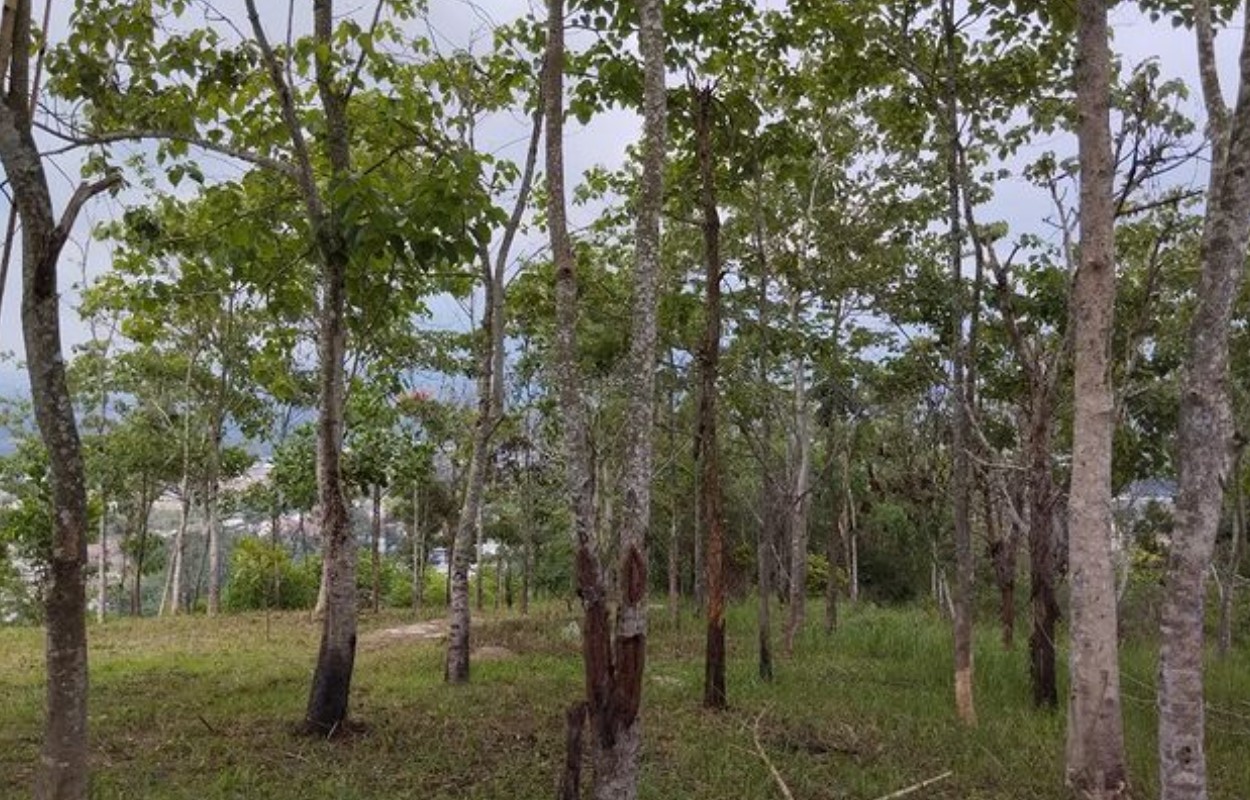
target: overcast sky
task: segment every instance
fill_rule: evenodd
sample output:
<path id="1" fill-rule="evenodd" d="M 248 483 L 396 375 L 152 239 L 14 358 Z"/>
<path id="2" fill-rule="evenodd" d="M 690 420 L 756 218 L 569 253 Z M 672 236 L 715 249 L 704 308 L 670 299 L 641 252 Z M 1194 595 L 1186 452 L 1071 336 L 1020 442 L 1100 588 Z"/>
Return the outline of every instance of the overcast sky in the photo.
<path id="1" fill-rule="evenodd" d="M 1157 57 L 1165 76 L 1182 78 L 1194 91 L 1188 109 L 1193 117 L 1200 118 L 1202 105 L 1197 92 L 1196 56 L 1191 34 L 1164 23 L 1150 23 L 1130 4 L 1120 4 L 1112 13 L 1115 52 L 1129 65 Z M 531 4 L 517 0 L 430 0 L 430 14 L 424 31 L 443 50 L 472 47 L 481 53 L 490 45 L 489 28 L 524 13 Z M 84 273 L 96 275 L 107 266 L 109 255 L 105 243 L 89 241 L 87 233 L 95 223 L 121 213 L 125 199 L 96 198 L 83 213 L 62 261 L 62 317 L 67 348 L 88 338 L 87 330 L 77 317 L 75 288 Z M 623 163 L 626 146 L 636 138 L 639 128 L 638 119 L 631 113 L 617 112 L 595 119 L 587 128 L 570 125 L 566 142 L 566 167 L 571 183 L 586 169 L 601 164 L 613 169 Z M 14 257 L 0 312 L 0 353 L 21 354 L 19 307 L 20 246 Z M 1008 218 L 1036 217 L 1043 198 L 1020 179 L 1000 185 L 991 215 Z M 487 149 L 511 152 L 519 161 L 529 121 L 518 116 L 491 120 L 479 135 L 479 144 Z M 1226 96 L 1235 90 L 1238 26 L 1216 40 Z M 58 208 L 74 189 L 78 163 L 71 157 L 61 157 L 49 174 Z M 285 37 L 285 4 L 267 0 L 260 4 L 273 39 Z M 464 313 L 454 302 L 443 299 L 432 304 L 435 325 L 463 326 Z M 52 40 L 64 38 L 72 3 L 53 0 Z M 24 383 L 12 360 L 0 362 L 0 394 Z M 217 0 L 217 7 L 233 20 L 245 20 L 242 0 Z M 1063 134 L 1037 148 L 1073 152 L 1076 144 Z M 206 156 L 201 161 L 225 175 L 238 167 Z M 296 20 L 296 31 L 308 30 L 307 4 L 300 4 L 304 19 Z M 344 11 L 368 12 L 363 1 L 357 4 L 340 3 Z M 0 196 L 0 218 L 8 219 L 8 200 Z M 1198 168 L 1180 179 L 1202 183 Z M 777 8 L 782 0 L 763 0 L 764 4 Z M 580 223 L 574 208 L 572 224 Z"/>

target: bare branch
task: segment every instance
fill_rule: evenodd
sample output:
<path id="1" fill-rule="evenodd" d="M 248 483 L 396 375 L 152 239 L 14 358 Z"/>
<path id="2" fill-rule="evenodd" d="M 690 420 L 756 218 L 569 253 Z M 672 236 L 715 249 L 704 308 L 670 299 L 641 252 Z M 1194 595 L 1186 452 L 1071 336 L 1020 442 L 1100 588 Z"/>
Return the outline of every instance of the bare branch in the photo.
<path id="1" fill-rule="evenodd" d="M 762 712 L 756 717 L 753 727 L 753 738 L 756 751 L 765 764 L 783 796 L 788 800 L 794 800 L 794 796 L 781 774 L 767 754 L 762 745 L 759 732 L 760 722 L 766 712 Z"/>

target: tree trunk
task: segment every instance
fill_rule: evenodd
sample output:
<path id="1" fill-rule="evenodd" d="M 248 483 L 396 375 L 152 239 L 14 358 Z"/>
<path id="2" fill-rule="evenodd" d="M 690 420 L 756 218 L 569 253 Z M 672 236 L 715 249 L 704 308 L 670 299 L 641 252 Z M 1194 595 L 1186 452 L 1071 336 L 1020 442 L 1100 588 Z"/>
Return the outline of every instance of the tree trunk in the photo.
<path id="1" fill-rule="evenodd" d="M 1031 412 L 1028 436 L 1029 468 L 1028 480 L 1031 631 L 1029 640 L 1031 685 L 1034 706 L 1056 708 L 1058 703 L 1055 638 L 1059 614 L 1055 584 L 1057 576 L 1055 524 L 1054 520 L 1056 496 L 1051 460 L 1052 436 L 1052 415 L 1048 405 L 1040 407 L 1035 405 Z M 1040 403 L 1040 395 L 1034 391 L 1034 403 Z"/>
<path id="2" fill-rule="evenodd" d="M 195 352 L 189 357 L 184 382 L 184 402 L 188 405 L 184 410 L 182 452 L 182 473 L 180 483 L 180 509 L 178 526 L 173 543 L 173 551 L 169 569 L 170 574 L 169 587 L 170 598 L 168 607 L 171 614 L 176 615 L 180 612 L 182 587 L 183 555 L 190 511 L 191 433 L 191 422 L 192 416 L 190 412 L 191 386 L 195 361 Z M 163 596 L 161 610 L 158 615 L 162 615 L 167 605 Z"/>
<path id="3" fill-rule="evenodd" d="M 424 531 L 421 524 L 420 484 L 414 480 L 412 500 L 413 504 L 412 533 L 411 537 L 412 555 L 412 606 L 414 612 L 419 612 L 423 602 L 425 552 Z"/>
<path id="4" fill-rule="evenodd" d="M 696 467 L 693 481 L 695 500 L 691 505 L 692 511 L 692 590 L 696 614 L 700 614 L 704 611 L 706 597 L 705 586 L 705 569 L 704 548 L 702 534 L 704 527 L 702 519 L 702 505 L 697 499 L 701 494 L 701 478 Z M 697 466 L 701 458 L 698 428 L 697 424 L 693 449 L 693 458 Z"/>
<path id="5" fill-rule="evenodd" d="M 184 552 L 190 513 L 190 498 L 185 475 L 182 488 L 184 493 L 180 502 L 179 522 L 174 538 L 170 569 L 170 583 L 168 608 L 169 613 L 176 616 L 180 613 L 182 602 L 182 582 L 184 566 Z"/>
<path id="6" fill-rule="evenodd" d="M 344 421 L 344 383 L 346 279 L 350 258 L 335 212 L 327 208 L 318 185 L 302 123 L 282 63 L 270 45 L 260 21 L 255 0 L 245 0 L 247 14 L 269 76 L 292 147 L 294 178 L 304 204 L 320 267 L 320 304 L 318 325 L 319 399 L 316 440 L 318 497 L 321 510 L 321 532 L 325 546 L 326 601 L 319 651 L 307 708 L 306 723 L 310 732 L 331 733 L 346 720 L 356 645 L 356 555 L 342 483 L 342 448 Z M 313 0 L 313 34 L 319 51 L 314 60 L 315 81 L 324 116 L 323 138 L 332 181 L 347 181 L 352 171 L 347 113 L 347 93 L 337 85 L 331 58 L 334 16 L 332 0 Z"/>
<path id="7" fill-rule="evenodd" d="M 130 610 L 132 616 L 141 617 L 143 613 L 142 604 L 142 579 L 146 557 L 151 509 L 151 502 L 148 498 L 148 486 L 145 480 L 141 489 L 138 525 L 138 545 L 134 560 L 134 573 L 131 587 Z"/>
<path id="8" fill-rule="evenodd" d="M 644 135 L 637 221 L 633 308 L 628 362 L 630 379 L 626 415 L 628 432 L 623 477 L 623 517 L 620 532 L 620 600 L 613 648 L 601 572 L 590 546 L 595 528 L 591 463 L 587 447 L 587 430 L 577 369 L 576 326 L 578 307 L 575 261 L 566 221 L 563 156 L 564 0 L 549 0 L 547 58 L 544 72 L 547 134 L 548 224 L 556 270 L 557 319 L 555 373 L 564 425 L 566 473 L 576 532 L 578 587 L 584 610 L 583 643 L 588 712 L 594 738 L 594 797 L 598 800 L 632 800 L 637 797 L 641 740 L 640 713 L 646 637 L 646 535 L 649 528 L 652 450 L 659 240 L 665 129 L 664 42 L 661 0 L 639 0 L 640 46 L 644 63 Z"/>
<path id="9" fill-rule="evenodd" d="M 529 612 L 529 602 L 531 593 L 532 569 L 534 558 L 532 493 L 531 482 L 530 444 L 526 443 L 522 489 L 523 533 L 523 547 L 522 582 L 520 602 L 520 612 L 522 616 L 527 616 Z"/>
<path id="10" fill-rule="evenodd" d="M 976 725 L 976 717 L 973 693 L 973 608 L 972 603 L 974 572 L 970 511 L 972 473 L 968 450 L 969 406 L 970 395 L 966 365 L 965 312 L 962 250 L 964 237 L 961 224 L 959 150 L 959 113 L 956 81 L 958 64 L 954 0 L 943 0 L 942 6 L 946 59 L 944 110 L 947 140 L 948 211 L 949 215 L 948 253 L 951 284 L 952 332 L 951 346 L 953 411 L 951 442 L 954 539 L 956 570 L 956 589 L 954 599 L 954 688 L 957 714 L 964 725 Z"/>
<path id="11" fill-rule="evenodd" d="M 1232 623 L 1235 588 L 1235 584 L 1238 579 L 1242 557 L 1242 549 L 1246 535 L 1246 517 L 1241 464 L 1245 443 L 1239 441 L 1230 473 L 1232 517 L 1233 523 L 1227 564 L 1221 586 L 1217 644 L 1217 652 L 1222 659 L 1229 654 L 1232 646 Z"/>
<path id="12" fill-rule="evenodd" d="M 712 129 L 712 112 L 716 97 L 710 87 L 697 92 L 696 134 L 701 188 L 700 197 L 705 265 L 704 327 L 699 353 L 698 422 L 700 484 L 698 498 L 701 519 L 705 528 L 705 569 L 707 590 L 704 707 L 716 709 L 726 709 L 725 580 L 724 525 L 717 425 L 717 391 L 721 330 L 721 284 L 723 273 L 720 252 L 720 219 L 717 207 Z"/>
<path id="13" fill-rule="evenodd" d="M 381 489 L 379 484 L 375 482 L 371 487 L 371 524 L 370 528 L 371 552 L 371 607 L 375 614 L 380 611 L 381 573 Z"/>
<path id="14" fill-rule="evenodd" d="M 758 624 L 758 673 L 761 680 L 772 681 L 774 676 L 772 650 L 771 613 L 773 566 L 771 548 L 776 535 L 775 494 L 769 471 L 769 465 L 763 463 L 760 478 L 760 515 L 756 541 L 758 606 L 757 618 Z M 764 413 L 761 436 L 766 446 L 772 434 L 770 416 Z"/>
<path id="15" fill-rule="evenodd" d="M 220 613 L 222 573 L 221 552 L 221 534 L 219 492 L 216 476 L 210 473 L 206 499 L 208 550 L 208 603 L 207 612 L 210 617 Z M 214 459 L 210 455 L 210 464 Z"/>
<path id="16" fill-rule="evenodd" d="M 444 677 L 448 683 L 465 683 L 470 678 L 470 617 L 469 572 L 474 539 L 481 536 L 476 532 L 480 518 L 479 514 L 485 482 L 485 462 L 491 426 L 489 384 L 489 359 L 482 359 L 487 371 L 479 381 L 479 409 L 474 431 L 474 440 L 467 477 L 467 485 L 457 524 L 450 569 L 450 627 Z M 482 566 L 479 559 L 478 579 L 479 597 L 482 577 Z"/>
<path id="17" fill-rule="evenodd" d="M 826 589 L 825 633 L 830 634 L 837 628 L 838 622 L 837 596 L 838 590 L 839 545 L 845 538 L 845 532 L 849 522 L 849 499 L 848 495 L 849 477 L 850 446 L 849 442 L 840 455 L 839 479 L 835 489 L 836 497 L 834 522 L 829 531 L 826 553 L 828 571 Z M 830 447 L 834 446 L 835 440 L 831 432 L 830 439 Z"/>
<path id="18" fill-rule="evenodd" d="M 309 729 L 324 734 L 332 733 L 347 717 L 357 638 L 356 548 L 350 525 L 346 500 L 343 493 L 341 459 L 344 417 L 343 361 L 346 333 L 344 321 L 345 283 L 347 259 L 343 251 L 332 251 L 326 259 L 323 279 L 324 289 L 320 325 L 321 401 L 317 433 L 318 493 L 322 516 L 320 526 L 325 546 L 324 562 L 326 599 L 318 659 L 310 694 L 306 718 Z M 215 525 L 210 511 L 210 536 Z"/>
<path id="19" fill-rule="evenodd" d="M 676 435 L 677 425 L 676 391 L 674 386 L 670 385 L 668 396 L 668 442 L 669 456 L 673 463 L 670 475 L 669 508 L 669 533 L 667 566 L 668 608 L 670 623 L 676 632 L 680 622 L 680 576 L 678 508 L 678 494 L 676 490 L 678 476 Z M 669 368 L 675 372 L 675 365 L 670 357 Z"/>
<path id="20" fill-rule="evenodd" d="M 1111 468 L 1114 400 L 1109 375 L 1109 356 L 1115 296 L 1113 179 L 1114 175 L 1109 122 L 1110 66 L 1106 4 L 1100 0 L 1079 0 L 1076 84 L 1080 157 L 1080 261 L 1073 288 L 1075 343 L 1073 447 L 1069 509 L 1068 563 L 1071 581 L 1070 669 L 1071 673 L 1066 754 L 1066 780 L 1078 795 L 1097 799 L 1126 797 L 1128 792 L 1120 699 L 1115 584 L 1111 553 L 1112 520 Z"/>
<path id="21" fill-rule="evenodd" d="M 1235 444 L 1228 385 L 1228 338 L 1233 305 L 1240 292 L 1250 236 L 1250 37 L 1243 33 L 1237 101 L 1230 114 L 1224 103 L 1214 59 L 1210 4 L 1201 0 L 1195 4 L 1203 91 L 1208 109 L 1208 130 L 1212 140 L 1212 162 L 1200 252 L 1201 270 L 1181 381 L 1178 447 L 1179 493 L 1166 579 L 1168 588 L 1161 615 L 1161 647 L 1158 682 L 1160 783 L 1162 800 L 1204 800 L 1208 796 L 1204 743 L 1203 659 L 1204 579 L 1212 557 Z"/>
<path id="22" fill-rule="evenodd" d="M 107 597 L 109 561 L 108 550 L 108 537 L 109 505 L 107 497 L 103 498 L 99 529 L 99 547 L 97 598 L 97 622 L 102 624 L 105 620 L 107 613 Z"/>
<path id="23" fill-rule="evenodd" d="M 483 612 L 484 604 L 483 594 L 486 562 L 484 554 L 484 538 L 483 511 L 482 504 L 479 499 L 476 511 L 476 516 L 473 529 L 475 562 L 477 566 L 475 586 L 476 590 L 476 611 Z"/>
<path id="24" fill-rule="evenodd" d="M 795 360 L 794 416 L 795 431 L 793 435 L 792 454 L 793 483 L 787 503 L 790 562 L 788 593 L 789 606 L 785 640 L 786 654 L 792 655 L 796 638 L 800 633 L 805 621 L 808 539 L 808 499 L 810 487 L 810 441 L 804 371 L 801 360 Z"/>
<path id="25" fill-rule="evenodd" d="M 45 599 L 47 683 L 44 737 L 34 791 L 38 800 L 85 800 L 88 791 L 86 590 L 84 573 L 88 527 L 87 498 L 83 460 L 71 396 L 67 386 L 60 330 L 57 270 L 60 254 L 82 204 L 96 193 L 116 184 L 116 179 L 78 187 L 59 221 L 55 222 L 46 176 L 30 127 L 33 99 L 29 81 L 32 33 L 30 0 L 19 0 L 11 11 L 14 20 L 8 94 L 0 104 L 0 157 L 22 225 L 22 327 L 32 404 L 38 429 L 48 454 L 53 517 L 53 540 Z"/>

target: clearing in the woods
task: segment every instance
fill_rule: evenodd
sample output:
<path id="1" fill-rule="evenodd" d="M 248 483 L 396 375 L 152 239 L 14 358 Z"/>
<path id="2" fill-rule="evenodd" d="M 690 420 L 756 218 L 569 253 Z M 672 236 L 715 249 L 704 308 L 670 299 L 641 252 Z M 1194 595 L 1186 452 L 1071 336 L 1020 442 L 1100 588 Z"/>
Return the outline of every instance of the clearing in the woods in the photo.
<path id="1" fill-rule="evenodd" d="M 564 755 L 563 711 L 583 694 L 578 638 L 570 634 L 576 614 L 561 604 L 541 606 L 529 617 L 485 614 L 475 629 L 472 683 L 454 688 L 443 683 L 442 619 L 417 621 L 398 611 L 363 617 L 350 729 L 328 741 L 297 735 L 319 628 L 305 613 L 111 621 L 91 628 L 91 758 L 94 799 L 339 798 L 551 798 Z M 646 687 L 642 798 L 781 798 L 762 751 L 797 798 L 873 800 L 949 772 L 950 776 L 907 795 L 914 798 L 1019 800 L 1062 797 L 1063 715 L 1031 708 L 1025 648 L 1004 652 L 990 628 L 979 632 L 976 651 L 979 727 L 970 731 L 957 724 L 950 681 L 951 639 L 948 625 L 927 612 L 862 608 L 845 611 L 840 629 L 828 637 L 814 627 L 799 640 L 794 658 L 780 661 L 771 686 L 756 679 L 752 605 L 730 609 L 729 712 L 701 710 L 703 626 L 688 613 L 676 631 L 658 608 L 652 615 Z M 43 697 L 43 644 L 39 629 L 0 628 L 0 797 L 25 797 L 37 762 Z M 1250 654 L 1243 650 L 1208 666 L 1210 782 L 1230 799 L 1250 796 L 1250 763 L 1243 751 L 1250 734 Z M 1153 649 L 1130 643 L 1122 665 L 1130 766 L 1138 796 L 1156 796 Z"/>

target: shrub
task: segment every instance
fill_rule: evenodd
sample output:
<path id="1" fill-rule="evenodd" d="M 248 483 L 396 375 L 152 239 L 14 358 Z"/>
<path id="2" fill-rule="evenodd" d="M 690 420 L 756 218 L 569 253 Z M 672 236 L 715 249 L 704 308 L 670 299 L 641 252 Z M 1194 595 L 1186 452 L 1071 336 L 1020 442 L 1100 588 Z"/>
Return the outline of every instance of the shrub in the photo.
<path id="1" fill-rule="evenodd" d="M 225 590 L 225 606 L 231 610 L 254 610 L 268 608 L 294 609 L 311 607 L 316 601 L 321 572 L 320 559 L 304 559 L 296 565 L 284 547 L 255 538 L 245 538 L 236 544 L 232 557 L 230 579 Z"/>

